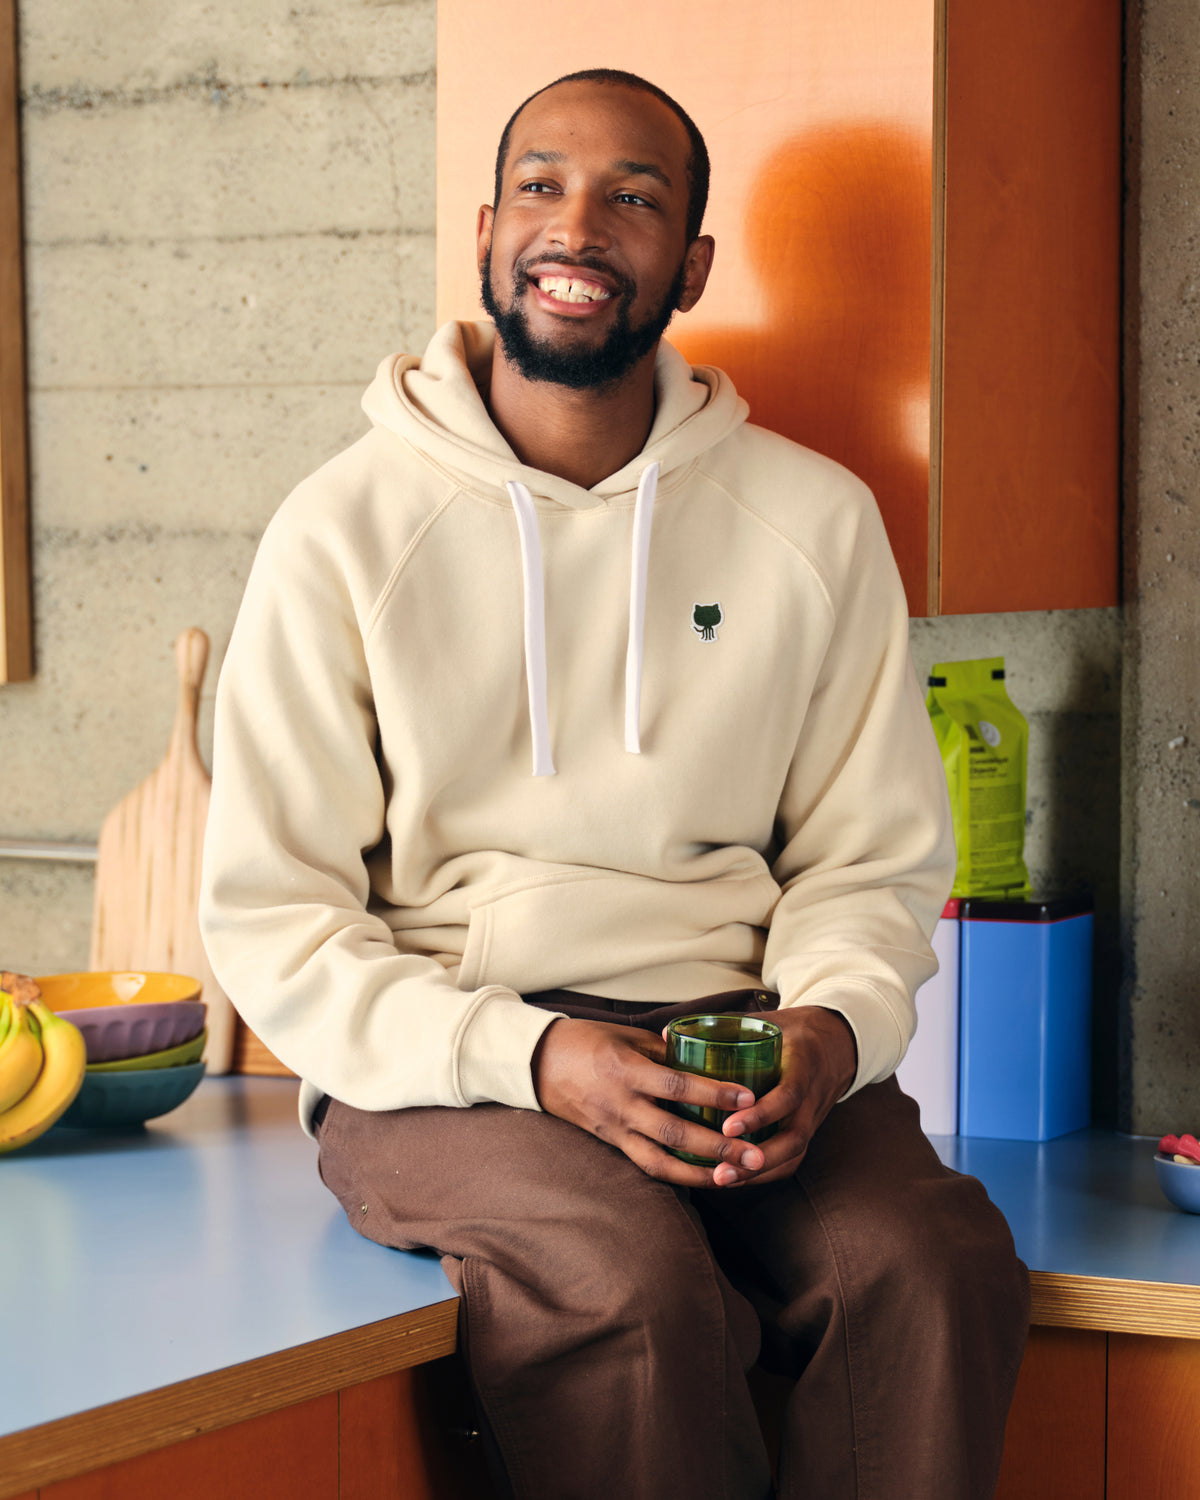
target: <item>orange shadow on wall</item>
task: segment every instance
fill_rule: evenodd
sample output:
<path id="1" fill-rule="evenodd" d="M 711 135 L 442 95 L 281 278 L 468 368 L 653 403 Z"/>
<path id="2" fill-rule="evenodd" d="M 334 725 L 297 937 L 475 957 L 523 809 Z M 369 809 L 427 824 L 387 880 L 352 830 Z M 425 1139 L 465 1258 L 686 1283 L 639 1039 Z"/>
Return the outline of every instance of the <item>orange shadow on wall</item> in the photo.
<path id="1" fill-rule="evenodd" d="M 673 327 L 669 336 L 694 363 L 710 363 L 725 369 L 750 404 L 752 420 L 840 461 L 870 485 L 879 503 L 908 594 L 910 613 L 925 614 L 930 452 L 931 159 L 928 140 L 889 126 L 867 124 L 809 132 L 792 138 L 768 158 L 746 199 L 746 253 L 755 277 L 754 304 L 765 309 L 758 323 L 721 327 L 721 309 L 701 303 L 687 326 Z"/>

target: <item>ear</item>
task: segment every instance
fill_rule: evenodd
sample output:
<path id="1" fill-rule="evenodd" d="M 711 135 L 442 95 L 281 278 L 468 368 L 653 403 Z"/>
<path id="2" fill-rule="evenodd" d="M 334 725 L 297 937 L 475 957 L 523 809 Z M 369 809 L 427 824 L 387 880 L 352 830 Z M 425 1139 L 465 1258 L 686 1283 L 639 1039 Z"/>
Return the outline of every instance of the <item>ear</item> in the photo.
<path id="1" fill-rule="evenodd" d="M 483 265 L 490 248 L 494 215 L 494 207 L 488 203 L 480 206 L 477 216 L 476 234 L 477 238 L 477 269 L 482 273 Z"/>
<path id="2" fill-rule="evenodd" d="M 702 295 L 712 266 L 716 243 L 711 235 L 702 235 L 692 242 L 686 253 L 684 287 L 678 302 L 679 311 L 685 312 L 694 307 Z"/>

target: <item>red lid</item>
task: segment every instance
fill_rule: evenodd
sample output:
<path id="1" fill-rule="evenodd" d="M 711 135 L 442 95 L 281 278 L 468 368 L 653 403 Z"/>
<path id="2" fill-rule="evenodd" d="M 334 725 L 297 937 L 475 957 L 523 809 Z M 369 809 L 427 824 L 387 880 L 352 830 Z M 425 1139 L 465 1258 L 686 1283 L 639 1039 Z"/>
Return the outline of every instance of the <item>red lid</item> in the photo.
<path id="1" fill-rule="evenodd" d="M 942 913 L 942 919 L 959 919 L 962 898 L 952 898 L 947 901 Z"/>

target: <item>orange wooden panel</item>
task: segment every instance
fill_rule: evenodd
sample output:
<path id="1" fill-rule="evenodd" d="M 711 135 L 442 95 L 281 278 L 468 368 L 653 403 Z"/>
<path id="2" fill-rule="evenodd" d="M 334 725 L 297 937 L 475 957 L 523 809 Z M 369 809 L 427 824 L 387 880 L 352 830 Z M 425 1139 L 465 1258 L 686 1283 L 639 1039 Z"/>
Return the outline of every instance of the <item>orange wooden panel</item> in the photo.
<path id="1" fill-rule="evenodd" d="M 1110 605 L 1118 602 L 1119 330 L 1121 187 L 1121 0 L 1008 0 L 1003 4 L 946 0 L 945 280 L 940 611 L 953 613 Z"/>
<path id="2" fill-rule="evenodd" d="M 338 1396 L 333 1393 L 201 1436 L 78 1477 L 41 1487 L 39 1500 L 175 1500 L 334 1500 L 338 1498 Z"/>
<path id="3" fill-rule="evenodd" d="M 467 1444 L 460 1431 L 471 1420 L 457 1356 L 414 1369 L 408 1369 L 341 1391 L 339 1401 L 340 1500 L 496 1500 L 478 1441 Z"/>
<path id="4" fill-rule="evenodd" d="M 1108 1402 L 1108 1500 L 1183 1500 L 1200 1494 L 1200 1340 L 1177 1338 L 1156 1338 L 1114 1333 L 1110 1337 Z"/>
<path id="5" fill-rule="evenodd" d="M 339 1394 L 339 1440 L 340 1500 L 390 1500 L 400 1494 L 407 1500 L 435 1500 L 435 1493 L 423 1456 L 412 1371 L 402 1371 L 346 1389 Z"/>
<path id="6" fill-rule="evenodd" d="M 532 0 L 517 13 L 490 0 L 440 0 L 438 8 L 438 318 L 481 316 L 474 253 L 475 210 L 492 197 L 495 150 L 505 119 L 529 93 L 569 71 L 602 65 L 630 70 L 665 88 L 692 115 L 708 142 L 714 183 L 705 228 L 718 242 L 713 272 L 700 306 L 672 326 L 669 336 L 693 362 L 720 364 L 750 402 L 752 419 L 839 459 L 870 483 L 879 501 L 915 614 L 925 612 L 928 523 L 933 52 L 933 0 L 758 0 L 732 15 L 724 0 L 649 5 L 643 0 L 578 0 L 564 26 L 562 7 Z"/>
<path id="7" fill-rule="evenodd" d="M 1102 1332 L 1032 1327 L 1007 1426 L 1005 1447 L 996 1500 L 1105 1500 L 1105 1393 L 1106 1335 Z"/>

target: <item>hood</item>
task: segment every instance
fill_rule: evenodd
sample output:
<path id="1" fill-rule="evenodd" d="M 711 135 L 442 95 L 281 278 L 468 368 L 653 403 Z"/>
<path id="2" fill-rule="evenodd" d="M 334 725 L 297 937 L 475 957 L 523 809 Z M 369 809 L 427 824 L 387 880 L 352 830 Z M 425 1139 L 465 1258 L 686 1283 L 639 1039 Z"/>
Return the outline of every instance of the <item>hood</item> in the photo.
<path id="1" fill-rule="evenodd" d="M 391 355 L 382 362 L 362 404 L 373 424 L 392 432 L 463 480 L 468 488 L 506 500 L 513 507 L 521 552 L 526 678 L 534 776 L 555 775 L 549 727 L 543 563 L 535 495 L 543 501 L 577 510 L 593 508 L 636 491 L 630 571 L 628 644 L 625 677 L 625 749 L 640 754 L 640 719 L 645 605 L 653 510 L 657 492 L 667 493 L 685 479 L 692 461 L 743 424 L 749 411 L 727 376 L 713 367 L 692 368 L 672 346 L 660 341 L 655 368 L 656 415 L 644 449 L 632 461 L 590 490 L 521 463 L 489 417 L 484 397 L 490 377 L 495 337 L 493 324 L 450 322 L 438 330 L 422 358 Z"/>
<path id="2" fill-rule="evenodd" d="M 524 485 L 535 497 L 583 510 L 635 491 L 644 470 L 653 462 L 659 465 L 659 490 L 669 492 L 673 475 L 742 425 L 749 409 L 723 371 L 703 366 L 692 368 L 667 341 L 659 344 L 655 370 L 656 414 L 644 450 L 627 465 L 589 490 L 521 463 L 493 423 L 484 401 L 490 377 L 495 335 L 491 322 L 448 322 L 438 330 L 421 358 L 395 354 L 384 359 L 363 398 L 362 407 L 374 425 L 391 431 L 461 478 L 472 488 L 506 499 L 510 482 Z"/>

